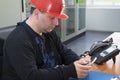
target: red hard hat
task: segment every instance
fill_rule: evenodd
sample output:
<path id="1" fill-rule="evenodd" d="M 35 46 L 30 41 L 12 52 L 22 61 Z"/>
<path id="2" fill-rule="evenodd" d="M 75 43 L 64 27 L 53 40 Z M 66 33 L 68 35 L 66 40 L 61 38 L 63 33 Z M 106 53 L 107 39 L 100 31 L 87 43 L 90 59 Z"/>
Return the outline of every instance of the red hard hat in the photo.
<path id="1" fill-rule="evenodd" d="M 34 6 L 42 11 L 43 11 L 56 17 L 62 19 L 66 19 L 69 17 L 67 15 L 63 13 L 63 11 L 65 7 L 64 0 L 30 0 L 31 4 L 34 5 Z"/>

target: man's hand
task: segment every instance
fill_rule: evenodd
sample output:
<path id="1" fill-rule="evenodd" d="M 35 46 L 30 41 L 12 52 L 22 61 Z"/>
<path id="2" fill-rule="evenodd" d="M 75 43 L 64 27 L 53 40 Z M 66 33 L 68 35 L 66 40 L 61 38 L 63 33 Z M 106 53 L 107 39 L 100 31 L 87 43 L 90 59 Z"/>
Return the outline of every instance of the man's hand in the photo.
<path id="1" fill-rule="evenodd" d="M 82 57 L 82 58 L 74 62 L 74 63 L 76 70 L 78 79 L 79 78 L 83 78 L 88 74 L 91 67 L 91 65 L 89 65 L 91 61 L 91 58 L 88 56 L 84 57 Z"/>

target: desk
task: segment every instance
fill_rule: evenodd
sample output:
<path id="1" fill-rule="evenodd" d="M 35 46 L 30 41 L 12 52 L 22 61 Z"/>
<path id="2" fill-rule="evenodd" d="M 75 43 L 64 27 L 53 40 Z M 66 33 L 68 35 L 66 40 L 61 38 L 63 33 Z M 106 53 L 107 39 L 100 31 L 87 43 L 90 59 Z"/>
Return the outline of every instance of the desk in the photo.
<path id="1" fill-rule="evenodd" d="M 116 60 L 115 65 L 112 60 L 113 59 L 111 59 L 102 65 L 98 65 L 94 63 L 92 66 L 92 70 L 103 72 L 116 74 L 120 74 L 120 55 L 119 53 L 116 57 Z M 115 32 L 113 33 L 105 39 L 105 40 L 109 38 L 113 38 L 113 43 L 119 46 L 118 47 L 120 50 L 120 32 Z M 103 39 L 103 41 L 104 41 L 104 40 Z"/>

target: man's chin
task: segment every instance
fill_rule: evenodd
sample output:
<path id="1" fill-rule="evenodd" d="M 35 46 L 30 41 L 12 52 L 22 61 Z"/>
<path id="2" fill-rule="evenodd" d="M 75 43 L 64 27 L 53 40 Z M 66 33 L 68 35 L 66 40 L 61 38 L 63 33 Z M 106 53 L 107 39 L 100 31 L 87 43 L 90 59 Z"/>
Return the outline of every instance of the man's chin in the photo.
<path id="1" fill-rule="evenodd" d="M 54 29 L 51 29 L 46 32 L 50 32 Z"/>
<path id="2" fill-rule="evenodd" d="M 49 30 L 43 32 L 46 33 L 47 33 L 52 31 L 53 29 Z"/>

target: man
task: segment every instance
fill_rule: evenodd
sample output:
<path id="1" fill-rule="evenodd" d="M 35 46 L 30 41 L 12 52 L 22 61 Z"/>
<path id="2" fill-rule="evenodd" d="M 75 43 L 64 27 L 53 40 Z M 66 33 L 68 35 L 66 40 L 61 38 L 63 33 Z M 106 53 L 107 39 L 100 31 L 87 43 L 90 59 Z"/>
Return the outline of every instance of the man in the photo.
<path id="1" fill-rule="evenodd" d="M 24 21 L 18 24 L 15 30 L 12 31 L 5 42 L 4 49 L 3 71 L 2 79 L 5 80 L 69 80 L 70 77 L 77 78 L 81 78 L 85 77 L 88 73 L 90 69 L 91 66 L 87 64 L 91 63 L 90 62 L 90 58 L 89 57 L 80 59 L 72 50 L 68 49 L 64 46 L 60 40 L 60 38 L 58 37 L 53 29 L 58 25 L 58 19 L 67 19 L 68 17 L 67 15 L 63 13 L 63 10 L 65 6 L 63 0 L 30 0 L 31 4 L 32 4 L 31 13 L 30 17 Z"/>

